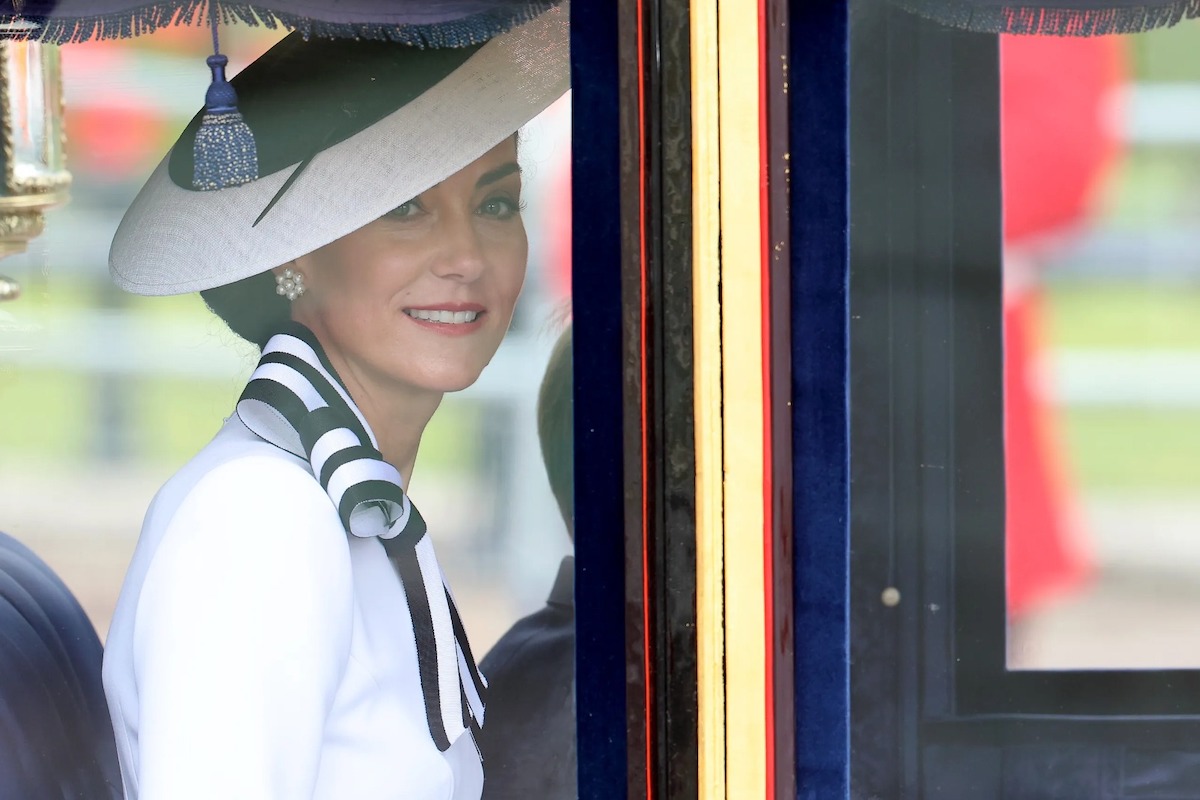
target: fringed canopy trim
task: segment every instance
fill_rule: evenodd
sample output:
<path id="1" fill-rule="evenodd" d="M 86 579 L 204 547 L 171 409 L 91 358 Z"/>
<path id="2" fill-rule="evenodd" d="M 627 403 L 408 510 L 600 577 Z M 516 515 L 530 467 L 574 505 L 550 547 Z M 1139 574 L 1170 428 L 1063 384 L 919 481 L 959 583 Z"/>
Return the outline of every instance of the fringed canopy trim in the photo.
<path id="1" fill-rule="evenodd" d="M 1133 33 L 1171 26 L 1185 19 L 1200 16 L 1200 0 L 1176 0 L 1172 2 L 1127 5 L 1099 0 L 1090 3 L 1050 2 L 1043 4 L 1002 5 L 968 0 L 890 0 L 895 4 L 915 13 L 952 27 L 982 32 L 1028 35 L 1087 36 Z"/>
<path id="2" fill-rule="evenodd" d="M 338 38 L 388 40 L 423 48 L 463 47 L 482 43 L 523 23 L 559 4 L 562 0 L 529 0 L 525 2 L 495 3 L 494 7 L 463 14 L 460 18 L 426 23 L 402 21 L 403 14 L 393 8 L 381 13 L 374 19 L 328 20 L 275 8 L 269 1 L 265 3 L 220 2 L 216 7 L 222 24 L 234 22 L 274 29 L 280 27 L 297 31 L 305 38 Z M 0 13 L 0 24 L 19 24 L 21 28 L 0 33 L 0 37 L 60 44 L 128 38 L 151 33 L 168 26 L 207 24 L 209 0 L 174 0 L 91 16 L 16 16 Z M 422 15 L 418 12 L 411 16 L 419 19 Z M 330 11 L 337 13 L 335 4 Z"/>

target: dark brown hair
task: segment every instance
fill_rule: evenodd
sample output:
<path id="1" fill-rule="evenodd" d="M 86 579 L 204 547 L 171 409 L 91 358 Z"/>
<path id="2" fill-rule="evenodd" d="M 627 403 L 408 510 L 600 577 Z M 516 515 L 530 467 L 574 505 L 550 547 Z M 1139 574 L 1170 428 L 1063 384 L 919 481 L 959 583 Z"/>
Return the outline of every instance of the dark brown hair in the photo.
<path id="1" fill-rule="evenodd" d="M 555 496 L 568 531 L 572 539 L 574 534 L 573 513 L 573 380 L 572 329 L 569 325 L 554 346 L 539 391 L 537 413 L 538 431 L 543 460 L 552 491 Z"/>
<path id="2" fill-rule="evenodd" d="M 291 319 L 290 303 L 286 298 L 276 293 L 276 282 L 273 272 L 267 271 L 233 283 L 202 291 L 201 296 L 212 312 L 222 319 L 235 334 L 262 348 L 268 339 Z"/>

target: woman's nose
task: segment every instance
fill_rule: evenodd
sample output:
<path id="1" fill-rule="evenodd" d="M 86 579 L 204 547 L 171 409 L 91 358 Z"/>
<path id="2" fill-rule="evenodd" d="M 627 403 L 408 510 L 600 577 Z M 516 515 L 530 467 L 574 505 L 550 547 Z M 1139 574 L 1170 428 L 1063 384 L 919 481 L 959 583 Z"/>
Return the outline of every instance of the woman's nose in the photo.
<path id="1" fill-rule="evenodd" d="M 484 247 L 480 240 L 471 216 L 457 214 L 446 220 L 440 232 L 439 254 L 434 263 L 434 271 L 439 277 L 466 282 L 475 281 L 482 273 L 486 264 Z"/>

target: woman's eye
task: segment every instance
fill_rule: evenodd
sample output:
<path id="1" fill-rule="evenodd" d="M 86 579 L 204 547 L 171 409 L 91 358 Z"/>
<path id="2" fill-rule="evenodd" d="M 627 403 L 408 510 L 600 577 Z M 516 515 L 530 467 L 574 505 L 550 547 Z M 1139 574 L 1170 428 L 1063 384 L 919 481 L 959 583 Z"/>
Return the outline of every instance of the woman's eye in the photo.
<path id="1" fill-rule="evenodd" d="M 416 215 L 421 209 L 419 202 L 415 198 L 398 206 L 385 214 L 385 217 L 393 219 L 402 219 L 409 218 Z"/>
<path id="2" fill-rule="evenodd" d="M 485 201 L 479 208 L 479 212 L 482 216 L 486 216 L 501 220 L 507 220 L 517 215 L 522 209 L 521 205 L 517 202 L 507 197 L 492 197 Z"/>

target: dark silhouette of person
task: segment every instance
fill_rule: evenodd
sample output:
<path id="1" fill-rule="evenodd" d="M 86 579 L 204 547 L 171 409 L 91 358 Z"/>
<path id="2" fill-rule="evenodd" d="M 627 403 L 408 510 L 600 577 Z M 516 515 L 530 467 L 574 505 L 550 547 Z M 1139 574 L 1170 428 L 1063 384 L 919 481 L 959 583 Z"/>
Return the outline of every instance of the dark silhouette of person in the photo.
<path id="1" fill-rule="evenodd" d="M 577 797 L 574 686 L 575 617 L 572 556 L 564 559 L 545 607 L 515 623 L 484 658 L 480 668 L 489 681 L 486 717 L 479 742 L 484 764 L 483 800 L 557 800 Z M 573 473 L 572 334 L 569 326 L 555 345 L 538 396 L 538 431 L 546 472 L 568 532 L 573 540 Z"/>
<path id="2" fill-rule="evenodd" d="M 113 731 L 101 681 L 102 644 L 79 603 L 58 576 L 25 545 L 0 532 L 0 798 L 19 800 L 95 800 L 121 797 L 122 791 Z"/>

